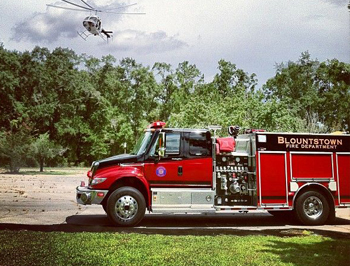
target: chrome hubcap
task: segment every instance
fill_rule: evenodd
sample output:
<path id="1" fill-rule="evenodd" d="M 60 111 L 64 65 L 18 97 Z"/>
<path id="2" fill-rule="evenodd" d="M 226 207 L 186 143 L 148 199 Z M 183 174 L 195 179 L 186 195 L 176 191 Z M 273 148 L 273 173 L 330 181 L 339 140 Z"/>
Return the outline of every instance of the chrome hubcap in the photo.
<path id="1" fill-rule="evenodd" d="M 118 217 L 122 220 L 127 221 L 133 218 L 137 214 L 138 208 L 138 204 L 136 200 L 131 196 L 126 195 L 121 197 L 117 200 L 117 201 L 115 205 L 115 212 Z"/>
<path id="2" fill-rule="evenodd" d="M 309 196 L 304 202 L 303 206 L 305 214 L 310 218 L 315 219 L 322 215 L 323 211 L 323 206 L 322 202 L 319 198 L 314 196 Z"/>

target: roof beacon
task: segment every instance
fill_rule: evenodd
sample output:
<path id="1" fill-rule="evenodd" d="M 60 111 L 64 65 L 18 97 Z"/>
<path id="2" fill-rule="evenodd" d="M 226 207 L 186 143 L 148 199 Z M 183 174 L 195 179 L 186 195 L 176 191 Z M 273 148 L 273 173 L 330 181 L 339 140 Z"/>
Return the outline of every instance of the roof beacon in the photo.
<path id="1" fill-rule="evenodd" d="M 161 121 L 157 121 L 155 122 L 154 122 L 148 126 L 148 128 L 155 129 L 160 129 L 165 127 L 166 123 Z"/>

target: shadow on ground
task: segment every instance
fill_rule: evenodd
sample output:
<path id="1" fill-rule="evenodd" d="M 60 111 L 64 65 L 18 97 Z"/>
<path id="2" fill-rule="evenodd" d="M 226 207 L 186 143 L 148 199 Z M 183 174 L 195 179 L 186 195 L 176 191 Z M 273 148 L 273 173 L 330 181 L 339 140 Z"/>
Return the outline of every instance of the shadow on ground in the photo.
<path id="1" fill-rule="evenodd" d="M 330 265 L 345 266 L 349 266 L 350 256 L 350 247 L 347 240 L 333 239 L 323 239 L 320 241 L 311 241 L 307 242 L 302 239 L 297 243 L 275 239 L 269 241 L 268 245 L 265 245 L 262 249 L 257 251 L 265 254 L 269 253 L 279 257 L 280 261 L 286 264 L 296 266 L 303 266 L 326 265 L 325 261 Z"/>
<path id="2" fill-rule="evenodd" d="M 224 234 L 229 235 L 265 235 L 288 236 L 302 235 L 304 230 L 312 231 L 316 234 L 322 235 L 334 238 L 345 238 L 350 239 L 350 234 L 321 229 L 313 229 L 313 227 L 306 227 L 294 228 L 298 225 L 294 222 L 266 214 L 255 215 L 243 214 L 229 215 L 147 215 L 138 226 L 133 228 L 125 227 L 114 227 L 106 215 L 74 215 L 66 218 L 66 223 L 49 225 L 4 224 L 0 224 L 0 230 L 24 230 L 48 232 L 108 232 L 131 233 L 177 235 L 220 235 Z M 350 221 L 346 219 L 337 218 L 333 224 L 336 225 L 350 225 Z"/>

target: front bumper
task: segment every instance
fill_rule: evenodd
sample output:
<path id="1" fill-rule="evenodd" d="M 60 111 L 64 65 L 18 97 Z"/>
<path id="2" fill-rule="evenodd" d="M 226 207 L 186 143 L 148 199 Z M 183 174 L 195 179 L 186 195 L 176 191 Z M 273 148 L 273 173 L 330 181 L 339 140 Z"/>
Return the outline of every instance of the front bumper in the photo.
<path id="1" fill-rule="evenodd" d="M 76 189 L 76 195 L 77 203 L 79 204 L 86 205 L 97 204 L 101 204 L 101 203 L 106 196 L 108 192 L 108 190 L 94 190 L 87 187 L 78 186 Z"/>

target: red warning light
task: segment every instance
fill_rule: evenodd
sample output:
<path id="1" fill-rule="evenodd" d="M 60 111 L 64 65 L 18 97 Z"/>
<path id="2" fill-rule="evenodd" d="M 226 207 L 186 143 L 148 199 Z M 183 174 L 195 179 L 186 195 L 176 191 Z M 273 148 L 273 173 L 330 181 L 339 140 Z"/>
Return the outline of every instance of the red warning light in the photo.
<path id="1" fill-rule="evenodd" d="M 92 178 L 92 171 L 90 169 L 87 173 L 87 177 L 90 178 Z"/>
<path id="2" fill-rule="evenodd" d="M 147 127 L 153 129 L 164 128 L 166 124 L 166 123 L 161 121 L 157 121 L 152 123 Z"/>

